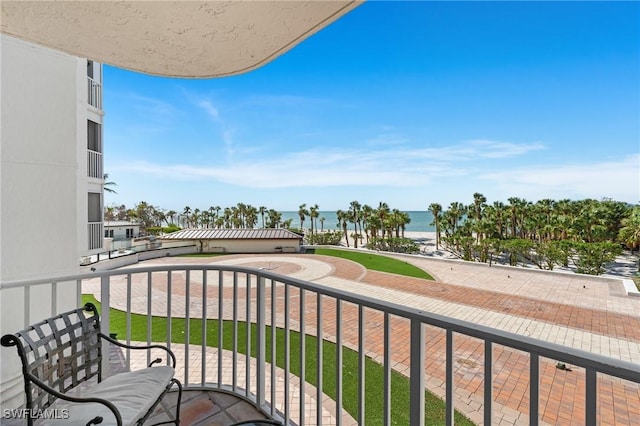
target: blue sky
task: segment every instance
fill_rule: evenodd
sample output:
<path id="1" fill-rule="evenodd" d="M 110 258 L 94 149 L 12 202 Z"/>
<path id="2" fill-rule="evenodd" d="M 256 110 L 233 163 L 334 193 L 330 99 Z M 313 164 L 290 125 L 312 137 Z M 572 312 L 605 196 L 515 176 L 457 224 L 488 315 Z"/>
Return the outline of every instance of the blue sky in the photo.
<path id="1" fill-rule="evenodd" d="M 155 77 L 104 66 L 105 170 L 118 185 L 116 195 L 106 194 L 105 203 L 132 206 L 141 200 L 165 209 L 225 207 L 242 203 L 282 210 L 296 210 L 301 203 L 318 204 L 321 210 L 346 209 L 353 199 L 376 207 L 381 200 L 402 210 L 425 210 L 430 203 L 471 202 L 473 192 L 481 192 L 492 202 L 515 196 L 534 201 L 544 198 L 611 198 L 632 203 L 640 203 L 640 2 L 382 2 L 370 1 L 262 68 L 243 75 L 216 79 L 194 80 Z"/>

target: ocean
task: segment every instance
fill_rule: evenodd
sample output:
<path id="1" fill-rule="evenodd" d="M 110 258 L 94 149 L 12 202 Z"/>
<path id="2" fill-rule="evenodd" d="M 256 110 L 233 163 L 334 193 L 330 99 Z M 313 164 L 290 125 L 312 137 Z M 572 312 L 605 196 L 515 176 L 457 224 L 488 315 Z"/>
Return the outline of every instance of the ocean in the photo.
<path id="1" fill-rule="evenodd" d="M 405 232 L 435 232 L 435 227 L 431 223 L 433 220 L 433 215 L 427 211 L 408 211 L 411 221 L 405 228 Z M 338 223 L 336 213 L 335 211 L 320 211 L 317 223 L 319 230 L 321 226 L 320 218 L 325 217 L 323 228 L 325 230 L 338 230 Z M 300 220 L 297 211 L 282 211 L 282 221 L 293 219 L 291 226 L 296 228 L 300 226 Z M 309 217 L 306 217 L 303 225 L 306 229 L 310 227 L 310 221 Z M 349 224 L 349 228 L 354 225 Z"/>

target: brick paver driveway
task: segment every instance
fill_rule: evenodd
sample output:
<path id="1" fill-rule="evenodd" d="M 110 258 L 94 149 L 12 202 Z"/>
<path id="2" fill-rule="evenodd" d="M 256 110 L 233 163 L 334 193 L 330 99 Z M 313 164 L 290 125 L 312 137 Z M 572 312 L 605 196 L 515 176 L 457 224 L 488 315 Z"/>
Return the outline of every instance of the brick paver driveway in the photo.
<path id="1" fill-rule="evenodd" d="M 222 263 L 257 267 L 396 303 L 633 362 L 640 361 L 640 298 L 626 296 L 619 280 L 487 265 L 412 256 L 399 258 L 426 270 L 438 280 L 429 281 L 366 270 L 359 265 L 342 259 L 315 255 L 236 255 L 208 258 L 164 258 L 137 265 Z M 584 370 L 568 366 L 571 371 L 557 369 L 554 360 L 542 360 L 540 368 L 540 419 L 547 424 L 584 424 Z M 528 424 L 529 357 L 525 354 L 495 345 L 494 354 L 495 424 Z M 463 336 L 455 336 L 455 360 L 456 408 L 478 423 L 482 423 L 483 379 L 483 342 Z M 600 424 L 640 424 L 640 387 L 602 376 L 598 381 L 599 391 L 598 415 Z M 443 396 L 445 389 L 445 333 L 427 326 L 426 365 L 428 390 Z M 392 322 L 392 357 L 396 371 L 408 373 L 409 323 L 396 317 Z M 382 313 L 366 311 L 366 347 L 368 355 L 377 360 L 382 360 L 383 346 L 381 329 Z M 357 348 L 358 307 L 343 303 L 343 339 L 348 347 Z M 323 304 L 323 328 L 326 339 L 335 336 L 335 303 L 328 299 Z M 308 333 L 315 334 L 315 297 L 306 297 L 305 320 Z M 164 297 L 155 295 L 167 288 L 162 283 L 154 281 L 154 311 L 162 312 Z M 291 290 L 292 319 L 299 318 L 298 292 Z M 277 308 L 280 314 L 284 311 L 283 290 L 277 287 Z M 180 279 L 172 278 L 172 294 L 180 293 Z M 111 294 L 112 305 L 118 307 L 121 296 Z M 232 291 L 225 289 L 224 297 L 231 306 Z M 247 292 L 241 291 L 238 298 L 246 300 Z M 172 309 L 180 309 L 179 303 L 172 302 Z M 194 289 L 192 295 L 202 294 Z M 348 326 L 352 320 L 356 326 Z"/>

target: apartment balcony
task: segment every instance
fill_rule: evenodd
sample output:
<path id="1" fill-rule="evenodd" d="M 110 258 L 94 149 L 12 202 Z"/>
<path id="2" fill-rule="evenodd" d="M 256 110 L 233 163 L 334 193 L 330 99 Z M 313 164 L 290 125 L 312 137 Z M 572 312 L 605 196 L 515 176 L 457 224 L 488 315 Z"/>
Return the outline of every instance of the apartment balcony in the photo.
<path id="1" fill-rule="evenodd" d="M 87 77 L 88 95 L 88 104 L 102 111 L 102 85 L 90 77 Z"/>
<path id="2" fill-rule="evenodd" d="M 2 283 L 0 291 L 24 302 L 24 324 L 54 314 L 64 286 L 81 305 L 83 293 L 99 300 L 104 332 L 117 333 L 118 339 L 129 344 L 137 342 L 167 344 L 178 356 L 176 373 L 187 391 L 182 407 L 186 426 L 223 412 L 226 416 L 239 400 L 250 403 L 237 418 L 228 417 L 228 422 L 259 416 L 273 418 L 288 424 L 399 424 L 422 425 L 433 421 L 425 411 L 425 390 L 443 398 L 443 422 L 452 426 L 456 409 L 478 424 L 637 424 L 640 417 L 640 365 L 429 312 L 340 289 L 273 273 L 267 268 L 255 268 L 221 263 L 205 265 L 185 264 L 163 264 L 27 282 Z M 147 365 L 154 356 L 151 351 L 140 356 L 128 351 L 120 352 L 111 350 L 111 359 L 103 359 L 103 372 Z M 52 312 L 30 311 L 35 293 L 48 296 Z M 214 401 L 219 396 L 227 398 L 227 409 Z M 555 421 L 549 420 L 550 411 L 558 413 Z M 571 418 L 562 417 L 568 407 Z"/>
<path id="3" fill-rule="evenodd" d="M 88 250 L 92 250 L 101 249 L 103 246 L 103 236 L 104 232 L 103 229 L 104 227 L 103 222 L 89 222 L 88 225 Z"/>
<path id="4" fill-rule="evenodd" d="M 103 153 L 95 151 L 89 149 L 87 152 L 87 176 L 100 179 L 104 179 L 103 160 Z"/>

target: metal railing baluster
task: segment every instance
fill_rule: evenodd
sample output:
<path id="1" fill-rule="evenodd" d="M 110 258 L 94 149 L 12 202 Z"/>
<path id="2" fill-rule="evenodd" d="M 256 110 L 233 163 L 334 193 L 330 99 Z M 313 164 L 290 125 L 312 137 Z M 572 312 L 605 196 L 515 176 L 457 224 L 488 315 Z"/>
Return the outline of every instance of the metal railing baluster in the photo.
<path id="1" fill-rule="evenodd" d="M 285 363 L 284 400 L 284 415 L 285 425 L 288 425 L 290 421 L 290 378 L 290 302 L 289 304 L 290 294 L 289 284 L 285 283 L 284 315 L 285 317 L 285 332 L 284 341 Z"/>
<path id="2" fill-rule="evenodd" d="M 171 271 L 167 271 L 167 316 L 166 320 L 167 336 L 167 348 L 171 351 L 172 329 L 172 276 Z M 170 359 L 168 356 L 166 362 L 170 366 Z"/>
<path id="3" fill-rule="evenodd" d="M 587 368 L 585 372 L 586 375 L 585 380 L 585 426 L 595 426 L 597 423 L 597 371 L 592 368 Z"/>
<path id="4" fill-rule="evenodd" d="M 484 425 L 491 426 L 493 419 L 493 407 L 492 409 L 493 401 L 493 345 L 491 341 L 485 338 L 484 343 Z"/>
<path id="5" fill-rule="evenodd" d="M 276 314 L 277 306 L 276 281 L 271 278 L 271 381 L 270 385 L 271 395 L 270 413 L 273 417 L 276 412 L 276 363 L 277 355 Z"/>
<path id="6" fill-rule="evenodd" d="M 299 289 L 299 299 L 300 303 L 299 312 L 299 359 L 300 364 L 299 381 L 299 398 L 300 402 L 299 409 L 299 425 L 304 426 L 305 422 L 305 399 L 306 369 L 306 340 L 305 313 L 306 315 L 305 306 L 305 289 Z"/>
<path id="7" fill-rule="evenodd" d="M 151 344 L 152 328 L 152 273 L 150 270 L 147 274 L 147 317 L 146 344 L 149 345 Z M 149 365 L 151 362 L 151 352 L 147 349 L 147 360 L 146 365 Z"/>
<path id="8" fill-rule="evenodd" d="M 323 379 L 323 311 L 322 296 L 320 293 L 316 293 L 316 329 L 317 345 L 316 349 L 317 355 L 316 373 L 317 377 L 316 406 L 317 413 L 316 414 L 316 424 L 320 426 L 322 425 L 322 421 Z"/>
<path id="9" fill-rule="evenodd" d="M 363 305 L 359 305 L 358 308 L 358 380 L 358 421 L 359 425 L 365 425 L 365 313 Z"/>
<path id="10" fill-rule="evenodd" d="M 238 359 L 237 355 L 238 351 L 238 308 L 239 310 L 238 301 L 238 274 L 234 270 L 233 275 L 233 336 L 232 359 L 232 388 L 234 392 L 237 392 L 237 367 Z"/>
<path id="11" fill-rule="evenodd" d="M 336 397 L 335 401 L 336 405 L 336 425 L 339 426 L 342 424 L 342 415 L 343 387 L 342 383 L 343 379 L 343 345 L 342 338 L 343 340 L 342 329 L 342 300 L 336 298 Z"/>
<path id="12" fill-rule="evenodd" d="M 445 374 L 446 388 L 446 396 L 445 400 L 446 412 L 446 422 L 447 426 L 452 426 L 454 422 L 454 401 L 455 379 L 453 367 L 454 353 L 454 337 L 452 329 L 446 329 L 446 370 Z"/>
<path id="13" fill-rule="evenodd" d="M 256 313 L 256 402 L 258 406 L 262 408 L 265 404 L 266 397 L 265 393 L 266 349 L 266 315 L 265 311 L 266 305 L 266 301 L 265 278 L 261 276 L 257 276 Z"/>
<path id="14" fill-rule="evenodd" d="M 539 369 L 540 363 L 538 354 L 532 352 L 530 355 L 530 408 L 529 406 L 530 414 L 530 420 L 529 422 L 530 426 L 537 426 L 539 423 Z"/>
<path id="15" fill-rule="evenodd" d="M 218 341 L 217 346 L 218 350 L 217 353 L 218 357 L 217 370 L 217 383 L 219 388 L 221 388 L 223 384 L 223 351 L 224 309 L 224 278 L 223 271 L 219 271 L 218 276 Z M 203 270 L 203 275 L 208 275 L 206 270 Z"/>
<path id="16" fill-rule="evenodd" d="M 251 283 L 249 274 L 247 272 L 246 277 L 246 334 L 245 375 L 245 395 L 248 399 L 250 397 L 251 379 L 251 332 Z"/>
<path id="17" fill-rule="evenodd" d="M 191 306 L 190 293 L 190 281 L 185 281 L 185 342 L 184 349 L 185 353 L 184 360 L 185 358 L 184 379 L 184 385 L 188 386 L 189 382 L 189 375 L 190 341 L 190 320 L 191 314 L 190 310 Z"/>
<path id="18" fill-rule="evenodd" d="M 131 345 L 131 313 L 132 307 L 131 303 L 132 297 L 132 288 L 131 275 L 129 272 L 127 275 L 127 290 L 126 288 L 127 296 L 127 309 L 125 321 L 126 323 L 126 339 L 127 345 Z M 131 371 L 131 349 L 127 347 L 126 351 L 127 367 L 127 371 Z"/>
<path id="19" fill-rule="evenodd" d="M 110 299 L 110 276 L 102 276 L 100 281 L 101 293 L 101 313 L 100 320 L 101 332 L 109 336 L 110 328 L 110 310 L 111 306 Z M 111 365 L 109 361 L 110 343 L 103 339 L 101 345 L 102 351 L 102 377 L 105 378 L 110 376 L 111 369 Z"/>
<path id="20" fill-rule="evenodd" d="M 425 420 L 424 405 L 424 366 L 425 346 L 424 325 L 419 319 L 411 319 L 410 326 L 410 425 L 413 426 L 423 425 Z"/>
<path id="21" fill-rule="evenodd" d="M 202 316 L 201 325 L 202 331 L 201 342 L 201 386 L 204 386 L 206 383 L 206 360 L 207 350 L 206 352 L 207 344 L 207 295 L 208 291 L 207 278 L 207 274 L 203 270 L 202 285 Z M 190 272 L 191 271 L 187 270 L 186 279 L 190 282 Z"/>
<path id="22" fill-rule="evenodd" d="M 383 368 L 384 372 L 383 387 L 383 400 L 384 398 L 383 407 L 383 422 L 385 426 L 391 425 L 391 346 L 390 316 L 388 312 L 384 312 L 384 329 L 383 333 L 384 339 L 384 345 Z"/>

